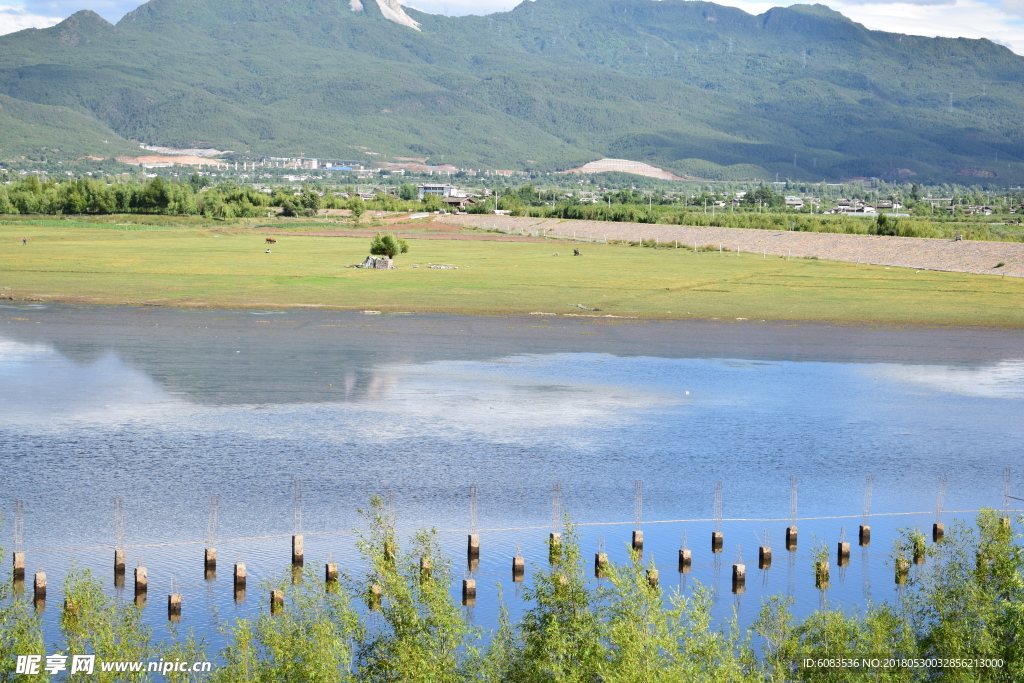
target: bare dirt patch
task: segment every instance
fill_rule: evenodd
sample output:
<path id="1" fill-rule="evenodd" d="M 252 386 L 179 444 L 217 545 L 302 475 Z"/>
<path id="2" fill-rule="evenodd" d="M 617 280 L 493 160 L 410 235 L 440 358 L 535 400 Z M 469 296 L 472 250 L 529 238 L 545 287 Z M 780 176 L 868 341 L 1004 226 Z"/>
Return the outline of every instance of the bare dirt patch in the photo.
<path id="1" fill-rule="evenodd" d="M 552 237 L 639 241 L 653 238 L 670 247 L 675 243 L 692 247 L 719 246 L 724 250 L 777 256 L 810 257 L 832 260 L 921 269 L 1024 277 L 1024 243 L 1008 242 L 960 241 L 933 239 L 703 227 L 530 218 L 486 215 L 461 215 L 447 218 L 446 222 L 468 227 L 542 232 Z"/>

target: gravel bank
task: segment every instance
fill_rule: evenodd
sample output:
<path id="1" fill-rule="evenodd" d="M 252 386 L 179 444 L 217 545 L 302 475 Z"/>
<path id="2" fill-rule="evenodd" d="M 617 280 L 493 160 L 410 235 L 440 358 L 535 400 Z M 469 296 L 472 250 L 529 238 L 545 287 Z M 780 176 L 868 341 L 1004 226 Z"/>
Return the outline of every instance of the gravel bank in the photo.
<path id="1" fill-rule="evenodd" d="M 778 256 L 809 257 L 931 270 L 991 274 L 1024 277 L 1024 243 L 968 241 L 821 233 L 768 231 L 764 230 L 544 219 L 486 215 L 460 215 L 443 218 L 446 223 L 485 229 L 495 227 L 508 230 L 540 231 L 549 236 L 620 240 L 656 239 L 666 243 L 678 242 L 692 246 L 719 245 L 728 250 L 761 253 Z M 996 269 L 999 262 L 1006 264 Z"/>

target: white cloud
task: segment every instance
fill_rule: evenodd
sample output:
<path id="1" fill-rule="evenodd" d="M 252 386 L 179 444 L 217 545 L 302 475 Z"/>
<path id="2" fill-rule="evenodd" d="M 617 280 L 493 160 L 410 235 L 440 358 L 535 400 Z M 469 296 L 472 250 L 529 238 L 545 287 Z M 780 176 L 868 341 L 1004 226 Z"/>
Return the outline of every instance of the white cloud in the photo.
<path id="1" fill-rule="evenodd" d="M 845 0 L 822 3 L 871 29 L 913 35 L 975 38 L 985 38 L 1006 46 L 1020 54 L 1024 54 L 1024 0 L 953 0 Z M 430 13 L 455 15 L 470 14 L 485 14 L 512 9 L 519 3 L 507 0 L 408 0 L 402 4 Z M 761 14 L 774 7 L 791 5 L 797 2 L 760 2 L 756 0 L 715 0 L 719 4 L 736 7 L 755 15 Z M 801 0 L 801 4 L 810 3 L 814 0 Z"/>
<path id="2" fill-rule="evenodd" d="M 56 24 L 62 21 L 61 17 L 44 16 L 32 13 L 24 7 L 20 6 L 0 5 L 0 35 L 8 34 L 30 28 L 45 28 Z"/>
<path id="3" fill-rule="evenodd" d="M 836 0 L 825 4 L 871 29 L 914 35 L 977 38 L 986 38 L 1006 46 L 1020 54 L 1024 54 L 1024 0 L 896 0 Z M 0 5 L 0 35 L 28 28 L 41 28 L 54 25 L 70 14 L 86 5 L 113 22 L 139 4 L 141 0 L 94 0 L 85 4 L 80 0 L 28 0 L 22 5 Z M 400 4 L 429 13 L 450 15 L 483 14 L 513 10 L 520 0 L 403 0 Z M 789 6 L 794 2 L 759 2 L 755 0 L 719 0 L 720 4 L 737 7 L 755 15 L 777 6 Z"/>
<path id="4" fill-rule="evenodd" d="M 920 366 L 900 365 L 890 365 L 865 369 L 866 374 L 883 375 L 896 380 L 926 387 L 939 392 L 987 398 L 1024 399 L 1024 361 L 1004 361 L 992 365 L 959 367 L 924 365 Z"/>
<path id="5" fill-rule="evenodd" d="M 1024 24 L 1020 21 L 1024 11 L 1024 0 L 1003 0 L 1003 7 L 980 0 L 899 0 L 890 2 L 874 0 L 847 0 L 822 3 L 870 29 L 910 35 L 947 37 L 986 38 L 1009 48 L 1019 54 L 1024 54 Z M 774 7 L 807 3 L 785 2 L 762 2 L 754 0 L 716 0 L 719 4 L 736 7 L 754 15 L 759 15 Z"/>

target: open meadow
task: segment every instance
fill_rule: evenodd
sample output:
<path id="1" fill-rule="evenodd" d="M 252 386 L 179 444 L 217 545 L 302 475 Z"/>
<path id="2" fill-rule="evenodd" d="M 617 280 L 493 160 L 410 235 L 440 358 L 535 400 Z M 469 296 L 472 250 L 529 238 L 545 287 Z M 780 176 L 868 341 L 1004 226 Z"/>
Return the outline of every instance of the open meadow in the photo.
<path id="1" fill-rule="evenodd" d="M 480 315 L 546 314 L 651 318 L 760 319 L 909 324 L 1024 326 L 1024 282 L 1021 278 L 929 271 L 802 258 L 712 252 L 548 240 L 500 241 L 468 229 L 463 233 L 410 235 L 411 252 L 397 258 L 395 271 L 372 271 L 350 268 L 367 256 L 368 237 L 289 236 L 278 230 L 234 224 L 216 227 L 195 222 L 183 225 L 165 219 L 163 226 L 63 220 L 13 221 L 0 226 L 0 297 L 17 300 L 52 300 L 118 304 L 221 307 L 311 306 L 391 312 L 431 311 Z M 270 233 L 278 243 L 264 244 Z M 571 255 L 578 246 L 583 256 Z"/>

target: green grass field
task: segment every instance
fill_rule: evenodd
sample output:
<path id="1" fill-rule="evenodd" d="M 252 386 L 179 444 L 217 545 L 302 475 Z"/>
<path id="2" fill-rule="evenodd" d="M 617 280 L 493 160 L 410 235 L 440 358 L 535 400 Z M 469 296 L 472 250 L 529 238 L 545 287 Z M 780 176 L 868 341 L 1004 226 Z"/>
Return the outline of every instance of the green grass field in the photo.
<path id="1" fill-rule="evenodd" d="M 395 271 L 367 271 L 345 267 L 366 258 L 368 239 L 280 236 L 267 255 L 262 232 L 167 226 L 117 228 L 101 224 L 80 225 L 69 221 L 21 222 L 0 225 L 0 296 L 17 300 L 54 300 L 116 304 L 229 307 L 317 306 L 388 311 L 431 311 L 489 315 L 546 313 L 655 318 L 734 318 L 899 324 L 976 325 L 1024 327 L 1024 279 L 923 271 L 817 260 L 768 258 L 596 244 L 434 240 L 411 240 L 411 252 L 398 258 Z M 433 270 L 428 264 L 453 264 L 459 270 Z M 574 245 L 583 249 L 583 257 L 572 257 Z M 590 313 L 577 305 L 601 310 Z"/>

